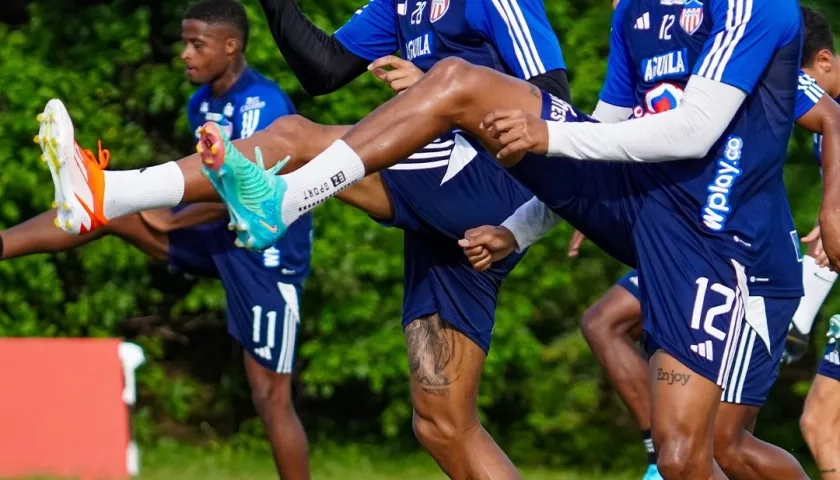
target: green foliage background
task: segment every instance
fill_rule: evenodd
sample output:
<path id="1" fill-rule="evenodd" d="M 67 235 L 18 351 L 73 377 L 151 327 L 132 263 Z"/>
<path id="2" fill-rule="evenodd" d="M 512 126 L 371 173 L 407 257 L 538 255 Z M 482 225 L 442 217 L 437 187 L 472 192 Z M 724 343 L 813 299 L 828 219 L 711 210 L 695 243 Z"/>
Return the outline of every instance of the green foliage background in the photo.
<path id="1" fill-rule="evenodd" d="M 49 98 L 62 97 L 75 121 L 79 143 L 92 148 L 99 137 L 112 152 L 112 168 L 123 169 L 173 160 L 191 151 L 192 142 L 183 109 L 191 88 L 184 80 L 179 59 L 180 18 L 185 1 L 12 0 L 0 8 L 0 227 L 6 228 L 49 208 L 53 191 L 32 139 L 37 127 L 34 118 Z M 191 281 L 165 274 L 138 251 L 112 237 L 75 251 L 53 256 L 40 255 L 0 263 L 0 336 L 125 336 L 143 345 L 150 360 L 139 372 L 141 397 L 137 425 L 141 440 L 151 441 L 165 435 L 185 439 L 228 438 L 245 447 L 262 444 L 241 366 L 241 352 L 225 334 L 222 289 L 216 280 Z M 565 226 L 534 247 L 503 288 L 493 349 L 487 363 L 480 401 L 487 425 L 517 459 L 553 464 L 622 467 L 641 458 L 641 445 L 631 418 L 610 389 L 577 328 L 580 315 L 616 280 L 623 268 L 588 244 L 577 261 L 564 258 L 570 230 Z M 335 201 L 317 210 L 314 272 L 305 289 L 303 331 L 299 351 L 298 407 L 313 438 L 412 446 L 405 357 L 400 325 L 402 263 L 400 231 L 379 227 L 364 215 Z M 592 109 L 604 74 L 610 13 L 609 0 L 553 0 L 545 4 L 565 52 L 577 106 Z M 250 63 L 286 88 L 304 115 L 323 123 L 353 123 L 390 96 L 371 76 L 363 76 L 340 92 L 313 100 L 303 93 L 274 46 L 256 0 L 246 0 L 253 31 L 248 53 Z M 795 425 L 817 358 L 826 316 L 840 308 L 837 299 L 830 299 L 815 331 L 815 346 L 803 362 L 785 369 L 759 425 L 759 434 L 804 456 L 808 455 Z M 813 222 L 820 200 L 819 174 L 810 155 L 810 137 L 800 131 L 791 143 L 787 181 L 799 231 L 806 234 Z M 362 0 L 300 0 L 301 8 L 326 30 L 333 31 L 359 7 Z M 840 27 L 840 8 L 828 2 L 819 6 Z"/>

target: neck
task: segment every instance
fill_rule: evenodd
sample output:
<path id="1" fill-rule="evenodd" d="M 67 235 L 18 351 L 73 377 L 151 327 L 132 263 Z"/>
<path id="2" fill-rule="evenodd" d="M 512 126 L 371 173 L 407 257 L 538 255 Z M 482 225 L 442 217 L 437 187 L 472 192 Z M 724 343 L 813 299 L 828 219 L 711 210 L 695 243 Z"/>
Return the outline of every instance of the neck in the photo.
<path id="1" fill-rule="evenodd" d="M 235 83 L 239 78 L 247 65 L 243 58 L 242 60 L 234 62 L 233 64 L 214 80 L 210 84 L 212 92 L 214 96 L 220 96 L 227 92 Z"/>

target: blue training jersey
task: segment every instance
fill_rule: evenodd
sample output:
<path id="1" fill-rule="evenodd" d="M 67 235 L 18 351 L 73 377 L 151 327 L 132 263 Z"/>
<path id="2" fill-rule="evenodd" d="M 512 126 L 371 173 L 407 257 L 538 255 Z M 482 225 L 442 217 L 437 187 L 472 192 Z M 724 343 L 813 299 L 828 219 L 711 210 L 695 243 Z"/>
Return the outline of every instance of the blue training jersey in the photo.
<path id="1" fill-rule="evenodd" d="M 187 112 L 190 125 L 198 138 L 198 128 L 208 121 L 220 123 L 232 139 L 243 139 L 267 127 L 279 117 L 296 113 L 291 101 L 278 85 L 251 68 L 246 68 L 231 88 L 221 96 L 214 97 L 209 85 L 201 86 L 189 100 Z M 309 274 L 312 245 L 312 220 L 310 214 L 306 214 L 293 223 L 286 234 L 277 244 L 261 253 L 254 252 L 239 248 L 234 245 L 235 234 L 227 229 L 228 218 L 196 227 L 207 235 L 222 236 L 230 241 L 211 242 L 215 245 L 227 245 L 223 250 L 211 252 L 217 260 L 218 268 L 266 268 L 279 270 L 285 283 L 299 283 Z"/>
<path id="2" fill-rule="evenodd" d="M 691 74 L 739 88 L 748 94 L 744 104 L 704 159 L 646 164 L 639 169 L 638 182 L 651 198 L 677 215 L 672 221 L 697 232 L 717 251 L 749 267 L 754 266 L 779 228 L 777 218 L 767 213 L 789 212 L 782 176 L 787 147 L 794 120 L 802 37 L 801 19 L 798 2 L 792 0 L 622 0 L 614 14 L 611 35 L 607 77 L 600 96 L 607 103 L 633 109 L 633 115 L 638 117 L 676 108 Z"/>

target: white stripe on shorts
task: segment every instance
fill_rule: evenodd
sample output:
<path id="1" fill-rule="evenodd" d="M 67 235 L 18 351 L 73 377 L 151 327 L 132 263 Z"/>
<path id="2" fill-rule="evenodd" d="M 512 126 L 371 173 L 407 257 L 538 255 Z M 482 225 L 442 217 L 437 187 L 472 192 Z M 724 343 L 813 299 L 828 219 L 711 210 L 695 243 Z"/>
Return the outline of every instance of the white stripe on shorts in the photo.
<path id="1" fill-rule="evenodd" d="M 297 325 L 300 321 L 299 312 L 299 301 L 296 289 L 294 285 L 283 283 L 278 283 L 277 287 L 286 304 L 283 315 L 283 336 L 281 341 L 280 352 L 276 369 L 276 372 L 283 374 L 290 374 L 292 370 L 296 341 Z"/>

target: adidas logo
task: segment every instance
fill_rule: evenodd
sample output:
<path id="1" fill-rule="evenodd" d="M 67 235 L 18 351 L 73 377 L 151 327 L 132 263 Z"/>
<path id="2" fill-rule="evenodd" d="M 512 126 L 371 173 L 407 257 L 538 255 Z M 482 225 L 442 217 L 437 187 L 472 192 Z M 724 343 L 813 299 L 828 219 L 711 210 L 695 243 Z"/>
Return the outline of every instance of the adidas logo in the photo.
<path id="1" fill-rule="evenodd" d="M 836 349 L 828 354 L 824 357 L 826 361 L 832 364 L 840 366 L 840 354 Z"/>
<path id="2" fill-rule="evenodd" d="M 713 362 L 713 346 L 711 340 L 706 340 L 705 342 L 694 345 L 690 347 L 693 352 L 697 354 L 701 357 Z"/>
<path id="3" fill-rule="evenodd" d="M 261 358 L 262 358 L 269 361 L 273 359 L 272 358 L 271 348 L 267 346 L 259 348 L 258 348 L 254 350 L 255 354 Z"/>
<path id="4" fill-rule="evenodd" d="M 650 30 L 650 15 L 648 11 L 638 18 L 637 18 L 633 28 L 636 30 Z"/>

